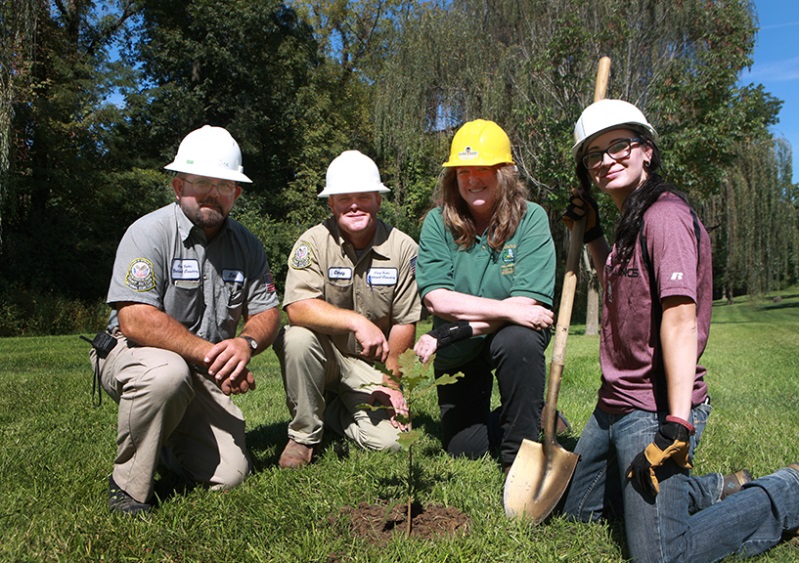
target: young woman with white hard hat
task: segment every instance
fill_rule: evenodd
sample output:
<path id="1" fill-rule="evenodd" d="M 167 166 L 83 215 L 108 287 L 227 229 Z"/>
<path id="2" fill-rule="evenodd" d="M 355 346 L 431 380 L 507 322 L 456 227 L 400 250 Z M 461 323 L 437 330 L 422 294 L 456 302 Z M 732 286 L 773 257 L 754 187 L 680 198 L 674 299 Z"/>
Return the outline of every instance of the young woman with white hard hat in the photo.
<path id="1" fill-rule="evenodd" d="M 623 516 L 628 552 L 633 561 L 714 561 L 729 554 L 754 555 L 779 542 L 783 532 L 799 525 L 799 466 L 793 466 L 753 482 L 747 470 L 725 477 L 717 472 L 699 477 L 690 475 L 691 459 L 711 411 L 704 368 L 698 363 L 708 339 L 712 302 L 711 246 L 706 231 L 684 196 L 657 174 L 661 161 L 656 131 L 637 107 L 622 100 L 601 100 L 585 109 L 576 125 L 573 152 L 583 192 L 576 194 L 563 219 L 568 226 L 585 215 L 585 240 L 602 281 L 603 301 L 600 359 L 602 374 L 598 403 L 574 450 L 581 455 L 563 505 L 565 515 L 584 522 L 614 515 Z M 592 185 L 610 197 L 621 213 L 612 249 L 608 244 L 600 226 L 596 203 L 590 194 Z"/>

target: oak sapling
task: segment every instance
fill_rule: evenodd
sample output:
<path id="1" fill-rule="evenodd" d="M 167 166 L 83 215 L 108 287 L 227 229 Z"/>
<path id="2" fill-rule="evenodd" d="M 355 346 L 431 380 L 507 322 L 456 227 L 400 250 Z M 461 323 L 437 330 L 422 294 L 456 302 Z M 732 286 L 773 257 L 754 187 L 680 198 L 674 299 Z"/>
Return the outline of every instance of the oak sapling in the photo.
<path id="1" fill-rule="evenodd" d="M 440 385 L 452 384 L 462 377 L 464 373 L 446 374 L 438 378 L 434 378 L 433 364 L 434 356 L 425 364 L 420 361 L 413 349 L 408 349 L 398 357 L 398 367 L 399 375 L 395 374 L 380 363 L 376 363 L 375 367 L 381 371 L 387 378 L 401 390 L 407 407 L 407 414 L 395 413 L 395 419 L 407 429 L 398 435 L 397 441 L 402 449 L 408 452 L 407 497 L 407 519 L 406 536 L 410 536 L 412 523 L 411 512 L 414 491 L 412 446 L 423 436 L 419 430 L 413 428 L 412 422 L 415 403 L 429 391 Z M 362 404 L 358 407 L 368 410 L 391 409 L 385 405 Z M 363 387 L 373 387 L 380 384 L 368 384 Z"/>

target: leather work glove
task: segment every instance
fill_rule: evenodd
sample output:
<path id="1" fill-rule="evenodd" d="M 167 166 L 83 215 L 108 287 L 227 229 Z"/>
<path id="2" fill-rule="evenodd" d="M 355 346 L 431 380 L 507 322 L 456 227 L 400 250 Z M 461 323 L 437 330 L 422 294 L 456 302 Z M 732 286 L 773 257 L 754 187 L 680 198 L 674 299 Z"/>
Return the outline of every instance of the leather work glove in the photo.
<path id="1" fill-rule="evenodd" d="M 580 220 L 585 216 L 586 220 L 585 229 L 583 237 L 583 243 L 587 244 L 600 237 L 604 234 L 600 224 L 598 206 L 596 201 L 590 197 L 574 193 L 570 199 L 570 202 L 560 220 L 571 230 L 575 222 Z"/>
<path id="2" fill-rule="evenodd" d="M 695 430 L 691 424 L 675 416 L 668 416 L 665 421 L 660 427 L 652 443 L 648 445 L 644 451 L 638 454 L 627 469 L 627 477 L 643 491 L 647 491 L 653 495 L 659 494 L 659 484 L 655 469 L 664 465 L 669 459 L 683 468 L 689 469 L 692 467 L 688 460 L 689 446 L 689 436 L 693 434 Z"/>

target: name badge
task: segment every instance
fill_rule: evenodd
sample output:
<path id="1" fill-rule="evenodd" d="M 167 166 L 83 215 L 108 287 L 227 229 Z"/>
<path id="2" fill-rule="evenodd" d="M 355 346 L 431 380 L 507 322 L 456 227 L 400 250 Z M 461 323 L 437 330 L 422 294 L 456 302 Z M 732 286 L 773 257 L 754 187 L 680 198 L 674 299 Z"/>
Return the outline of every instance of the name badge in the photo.
<path id="1" fill-rule="evenodd" d="M 171 274 L 172 280 L 200 280 L 200 271 L 198 259 L 176 259 L 172 261 Z"/>
<path id="2" fill-rule="evenodd" d="M 225 283 L 234 283 L 243 284 L 245 279 L 243 271 L 238 270 L 222 269 L 222 278 Z"/>
<path id="3" fill-rule="evenodd" d="M 353 273 L 351 268 L 341 267 L 331 267 L 328 271 L 328 278 L 332 280 L 348 280 L 352 279 Z"/>
<path id="4" fill-rule="evenodd" d="M 398 272 L 397 268 L 370 268 L 367 273 L 367 282 L 369 285 L 380 286 L 392 286 L 397 284 L 398 278 Z"/>

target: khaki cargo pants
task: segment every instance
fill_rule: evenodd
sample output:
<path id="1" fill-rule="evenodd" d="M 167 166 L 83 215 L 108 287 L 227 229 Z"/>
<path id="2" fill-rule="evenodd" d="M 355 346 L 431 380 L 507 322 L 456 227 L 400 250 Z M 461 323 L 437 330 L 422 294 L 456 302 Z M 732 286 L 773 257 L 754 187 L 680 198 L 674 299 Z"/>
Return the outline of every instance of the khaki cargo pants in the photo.
<path id="1" fill-rule="evenodd" d="M 333 345 L 329 337 L 301 327 L 287 326 L 279 334 L 273 346 L 281 365 L 288 409 L 292 418 L 288 428 L 288 437 L 304 445 L 314 445 L 321 442 L 325 425 L 339 434 L 348 437 L 365 449 L 398 451 L 397 439 L 400 430 L 394 428 L 385 410 L 371 411 L 360 409 L 356 405 L 368 402 L 371 392 L 371 388 L 362 388 L 365 383 L 382 383 L 382 374 L 366 362 L 356 357 L 343 354 Z"/>
<path id="2" fill-rule="evenodd" d="M 114 464 L 113 477 L 118 486 L 139 502 L 147 502 L 153 491 L 154 479 L 159 462 L 166 463 L 169 468 L 211 488 L 230 488 L 240 484 L 249 473 L 251 466 L 245 443 L 245 423 L 242 411 L 205 376 L 191 369 L 182 357 L 170 351 L 148 347 L 129 347 L 127 339 L 119 335 L 117 345 L 99 365 L 102 386 L 118 405 L 117 454 Z M 92 363 L 98 360 L 91 350 Z"/>

